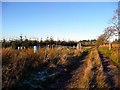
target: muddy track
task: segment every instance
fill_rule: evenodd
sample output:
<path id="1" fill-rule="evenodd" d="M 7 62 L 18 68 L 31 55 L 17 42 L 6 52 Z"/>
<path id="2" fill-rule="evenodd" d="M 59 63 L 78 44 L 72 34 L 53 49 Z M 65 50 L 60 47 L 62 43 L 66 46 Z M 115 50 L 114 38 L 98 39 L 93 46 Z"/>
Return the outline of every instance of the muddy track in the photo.
<path id="1" fill-rule="evenodd" d="M 90 88 L 95 89 L 97 88 L 97 83 L 96 79 L 97 73 L 97 68 L 95 67 L 92 69 L 93 75 L 92 79 L 90 83 Z"/>
<path id="2" fill-rule="evenodd" d="M 101 54 L 100 53 L 97 49 L 93 49 L 87 57 L 87 58 L 82 61 L 84 61 L 83 65 L 79 67 L 76 71 L 73 72 L 73 76 L 72 77 L 69 81 L 66 86 L 66 88 L 82 88 L 86 89 L 95 90 L 102 88 L 103 89 L 114 89 L 116 90 L 116 87 L 118 90 L 120 83 L 119 85 L 118 78 L 120 78 L 118 69 L 117 68 L 112 62 L 112 61 Z"/>
<path id="3" fill-rule="evenodd" d="M 93 56 L 93 52 L 92 52 L 82 61 L 84 61 L 82 66 L 80 66 L 77 70 L 73 72 L 73 77 L 72 77 L 70 81 L 69 79 L 69 83 L 68 81 L 66 88 L 69 88 L 67 89 L 72 88 L 85 88 L 96 87 L 96 82 L 94 78 L 96 77 L 96 68 L 93 68 L 93 61 L 91 61 L 95 59 Z"/>
<path id="4" fill-rule="evenodd" d="M 99 52 L 101 59 L 104 70 L 105 73 L 107 77 L 106 80 L 109 85 L 111 89 L 118 89 L 119 88 L 120 90 L 120 85 L 118 81 L 120 80 L 120 76 L 118 75 L 120 75 L 120 71 L 119 70 L 115 64 L 116 63 L 111 62 L 113 61 L 111 60 L 110 59 Z"/>

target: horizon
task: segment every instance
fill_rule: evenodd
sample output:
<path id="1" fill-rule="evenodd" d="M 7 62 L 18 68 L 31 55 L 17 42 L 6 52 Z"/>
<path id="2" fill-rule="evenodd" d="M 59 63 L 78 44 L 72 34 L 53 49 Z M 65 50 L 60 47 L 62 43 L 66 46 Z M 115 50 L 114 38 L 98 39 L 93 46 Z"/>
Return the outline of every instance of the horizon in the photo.
<path id="1" fill-rule="evenodd" d="M 65 42 L 73 41 L 77 42 L 87 40 L 91 40 L 89 41 L 93 40 L 97 40 L 95 39 L 90 39 L 76 40 L 64 39 L 65 38 L 61 39 L 58 38 L 56 40 L 55 38 L 51 36 L 52 37 L 41 38 L 31 37 L 27 38 L 26 36 L 23 36 L 23 41 L 26 39 L 31 40 L 35 41 L 33 40 L 42 41 L 40 40 L 44 41 L 48 39 L 49 41 L 51 38 L 55 41 L 60 41 L 58 40 L 63 41 L 67 41 Z M 4 38 L 1 40 L 0 41 L 3 41 L 5 39 L 7 41 L 11 41 L 20 40 L 20 36 L 16 37 L 10 38 Z"/>
<path id="2" fill-rule="evenodd" d="M 114 9 L 115 11 L 118 7 L 118 3 L 116 2 L 76 2 L 78 3 L 72 2 L 64 2 L 60 3 L 56 2 L 44 2 L 46 3 L 40 2 L 18 2 L 20 3 L 12 2 L 3 2 L 2 5 L 2 13 L 3 31 L 3 35 L 2 39 L 5 38 L 16 38 L 20 36 L 20 34 L 27 37 L 28 38 L 32 37 L 42 39 L 40 38 L 45 39 L 52 36 L 54 39 L 55 40 L 59 40 L 57 39 L 64 40 L 72 40 L 76 41 L 85 40 L 97 39 L 97 35 L 98 37 L 108 25 L 109 27 L 109 21 L 112 17 L 114 14 Z"/>

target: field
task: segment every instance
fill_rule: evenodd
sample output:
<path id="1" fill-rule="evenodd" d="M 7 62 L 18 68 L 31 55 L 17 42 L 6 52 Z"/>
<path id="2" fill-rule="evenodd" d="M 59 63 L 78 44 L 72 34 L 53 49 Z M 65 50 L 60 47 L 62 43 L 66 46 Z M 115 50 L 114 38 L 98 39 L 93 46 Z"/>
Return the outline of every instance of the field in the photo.
<path id="1" fill-rule="evenodd" d="M 43 89 L 57 88 L 61 89 L 78 88 L 94 89 L 98 88 L 120 88 L 120 81 L 119 83 L 120 75 L 119 77 L 120 72 L 119 68 L 120 64 L 120 59 L 117 55 L 117 49 L 113 48 L 109 51 L 106 47 L 94 48 L 96 47 L 88 48 L 83 48 L 80 50 L 70 47 L 62 47 L 60 48 L 40 48 L 35 54 L 33 50 L 33 49 L 18 50 L 9 48 L 3 48 L 2 51 L 2 85 L 3 89 L 18 89 L 29 90 L 40 89 L 45 90 Z"/>

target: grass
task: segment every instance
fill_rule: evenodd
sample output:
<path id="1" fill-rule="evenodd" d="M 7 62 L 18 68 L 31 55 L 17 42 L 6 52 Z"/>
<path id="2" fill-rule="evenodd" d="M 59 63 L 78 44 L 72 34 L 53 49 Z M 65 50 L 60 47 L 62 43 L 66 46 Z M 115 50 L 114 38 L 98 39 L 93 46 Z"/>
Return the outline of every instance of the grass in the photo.
<path id="1" fill-rule="evenodd" d="M 36 72 L 37 70 L 41 70 L 40 73 L 46 70 L 46 74 L 42 74 L 46 77 L 46 81 L 41 81 L 37 82 L 41 84 L 38 85 L 42 88 L 49 88 L 49 87 L 52 83 L 56 83 L 57 80 L 68 71 L 73 67 L 75 67 L 76 63 L 74 63 L 80 59 L 83 53 L 87 51 L 89 53 L 88 56 L 86 56 L 82 62 L 83 63 L 80 67 L 83 72 L 79 72 L 81 73 L 80 75 L 79 86 L 81 88 L 91 88 L 92 86 L 92 85 L 96 84 L 97 88 L 109 88 L 109 86 L 106 81 L 107 76 L 104 73 L 102 64 L 101 59 L 97 50 L 98 49 L 93 48 L 84 48 L 81 50 L 77 50 L 77 49 L 62 47 L 64 48 L 40 48 L 35 54 L 33 50 L 33 49 L 17 50 L 9 48 L 3 48 L 2 51 L 2 62 L 3 66 L 2 70 L 3 76 L 3 81 L 2 83 L 3 89 L 9 89 L 12 87 L 19 85 L 21 79 L 26 79 L 26 78 L 30 79 L 33 78 L 31 74 L 33 71 L 36 75 L 37 74 Z M 108 48 L 102 47 L 100 47 L 99 50 L 104 54 L 109 57 L 115 62 L 119 65 L 119 57 L 115 54 L 117 53 L 117 49 L 115 48 L 110 49 L 112 50 L 108 50 Z M 29 86 L 29 85 L 27 87 L 31 88 Z"/>
<path id="2" fill-rule="evenodd" d="M 81 77 L 84 77 L 80 79 L 79 83 L 79 87 L 82 88 L 93 88 L 92 85 L 93 85 L 97 88 L 105 88 L 109 87 L 107 83 L 106 82 L 106 77 L 104 71 L 103 73 L 103 68 L 99 54 L 97 50 L 95 49 L 93 49 L 88 56 L 85 61 L 84 68 L 83 66 L 84 70 L 84 71 Z"/>
<path id="3" fill-rule="evenodd" d="M 30 49 L 24 50 L 19 51 L 14 49 L 8 48 L 4 49 L 6 48 L 3 48 L 2 53 L 2 69 L 3 77 L 2 75 L 3 81 L 2 83 L 3 87 L 3 88 L 7 88 L 12 86 L 13 85 L 18 81 L 20 80 L 20 79 L 23 75 L 26 70 L 32 70 L 34 68 L 38 67 L 38 62 L 39 64 L 38 56 L 32 52 L 34 51 Z"/>
<path id="4" fill-rule="evenodd" d="M 114 62 L 115 62 L 118 67 L 120 67 L 120 48 L 113 48 L 110 50 L 109 51 L 108 47 L 99 47 L 99 51 L 103 54 L 108 57 Z"/>
<path id="5" fill-rule="evenodd" d="M 33 49 L 28 48 L 30 49 L 21 50 L 17 50 L 9 48 L 3 48 L 2 51 L 2 67 L 3 78 L 2 85 L 3 89 L 9 89 L 14 86 L 22 79 L 26 78 L 26 76 L 30 76 L 30 73 L 33 72 L 38 69 L 43 67 L 48 68 L 48 72 L 49 71 L 47 76 L 51 76 L 49 75 L 51 72 L 51 75 L 55 74 L 57 69 L 55 69 L 59 66 L 57 65 L 61 65 L 62 69 L 66 71 L 67 68 L 70 64 L 71 66 L 73 62 L 72 60 L 68 60 L 68 58 L 76 57 L 80 56 L 83 51 L 80 51 L 72 48 L 68 48 L 64 47 L 65 48 L 41 48 L 37 51 L 39 52 L 34 53 Z M 54 78 L 53 80 L 55 81 Z M 51 82 L 51 79 L 50 80 Z"/>

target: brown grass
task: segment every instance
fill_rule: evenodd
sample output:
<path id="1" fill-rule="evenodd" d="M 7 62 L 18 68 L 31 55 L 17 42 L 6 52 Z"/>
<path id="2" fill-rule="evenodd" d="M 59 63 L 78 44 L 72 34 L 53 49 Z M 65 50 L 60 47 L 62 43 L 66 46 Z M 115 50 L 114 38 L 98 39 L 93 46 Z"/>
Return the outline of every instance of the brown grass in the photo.
<path id="1" fill-rule="evenodd" d="M 41 48 L 37 51 L 39 52 L 34 53 L 33 50 L 34 49 L 17 50 L 9 48 L 3 48 L 2 51 L 2 62 L 3 66 L 2 70 L 3 76 L 2 75 L 3 79 L 2 84 L 3 89 L 9 89 L 11 87 L 23 77 L 24 77 L 24 74 L 30 72 L 35 69 L 39 68 L 45 64 L 46 62 L 49 69 L 50 68 L 56 68 L 58 64 L 64 66 L 64 67 L 68 65 L 69 63 L 67 59 L 68 59 L 68 57 L 78 56 L 80 55 L 80 51 L 76 51 L 75 49 L 69 48 L 70 49 L 66 48 L 59 49 L 57 48 L 51 48 L 53 49 L 49 48 L 50 49 L 46 48 Z"/>
<path id="2" fill-rule="evenodd" d="M 93 80 L 95 85 L 96 83 L 97 87 L 98 88 L 105 88 L 109 87 L 107 83 L 106 82 L 106 77 L 104 71 L 103 73 L 103 68 L 100 57 L 97 50 L 95 49 L 93 49 L 90 53 L 88 57 L 86 59 L 85 63 L 86 63 L 84 67 L 85 68 L 83 76 L 81 77 L 84 77 L 80 79 L 79 84 L 80 88 L 91 88 L 91 83 L 94 83 L 92 82 Z"/>

